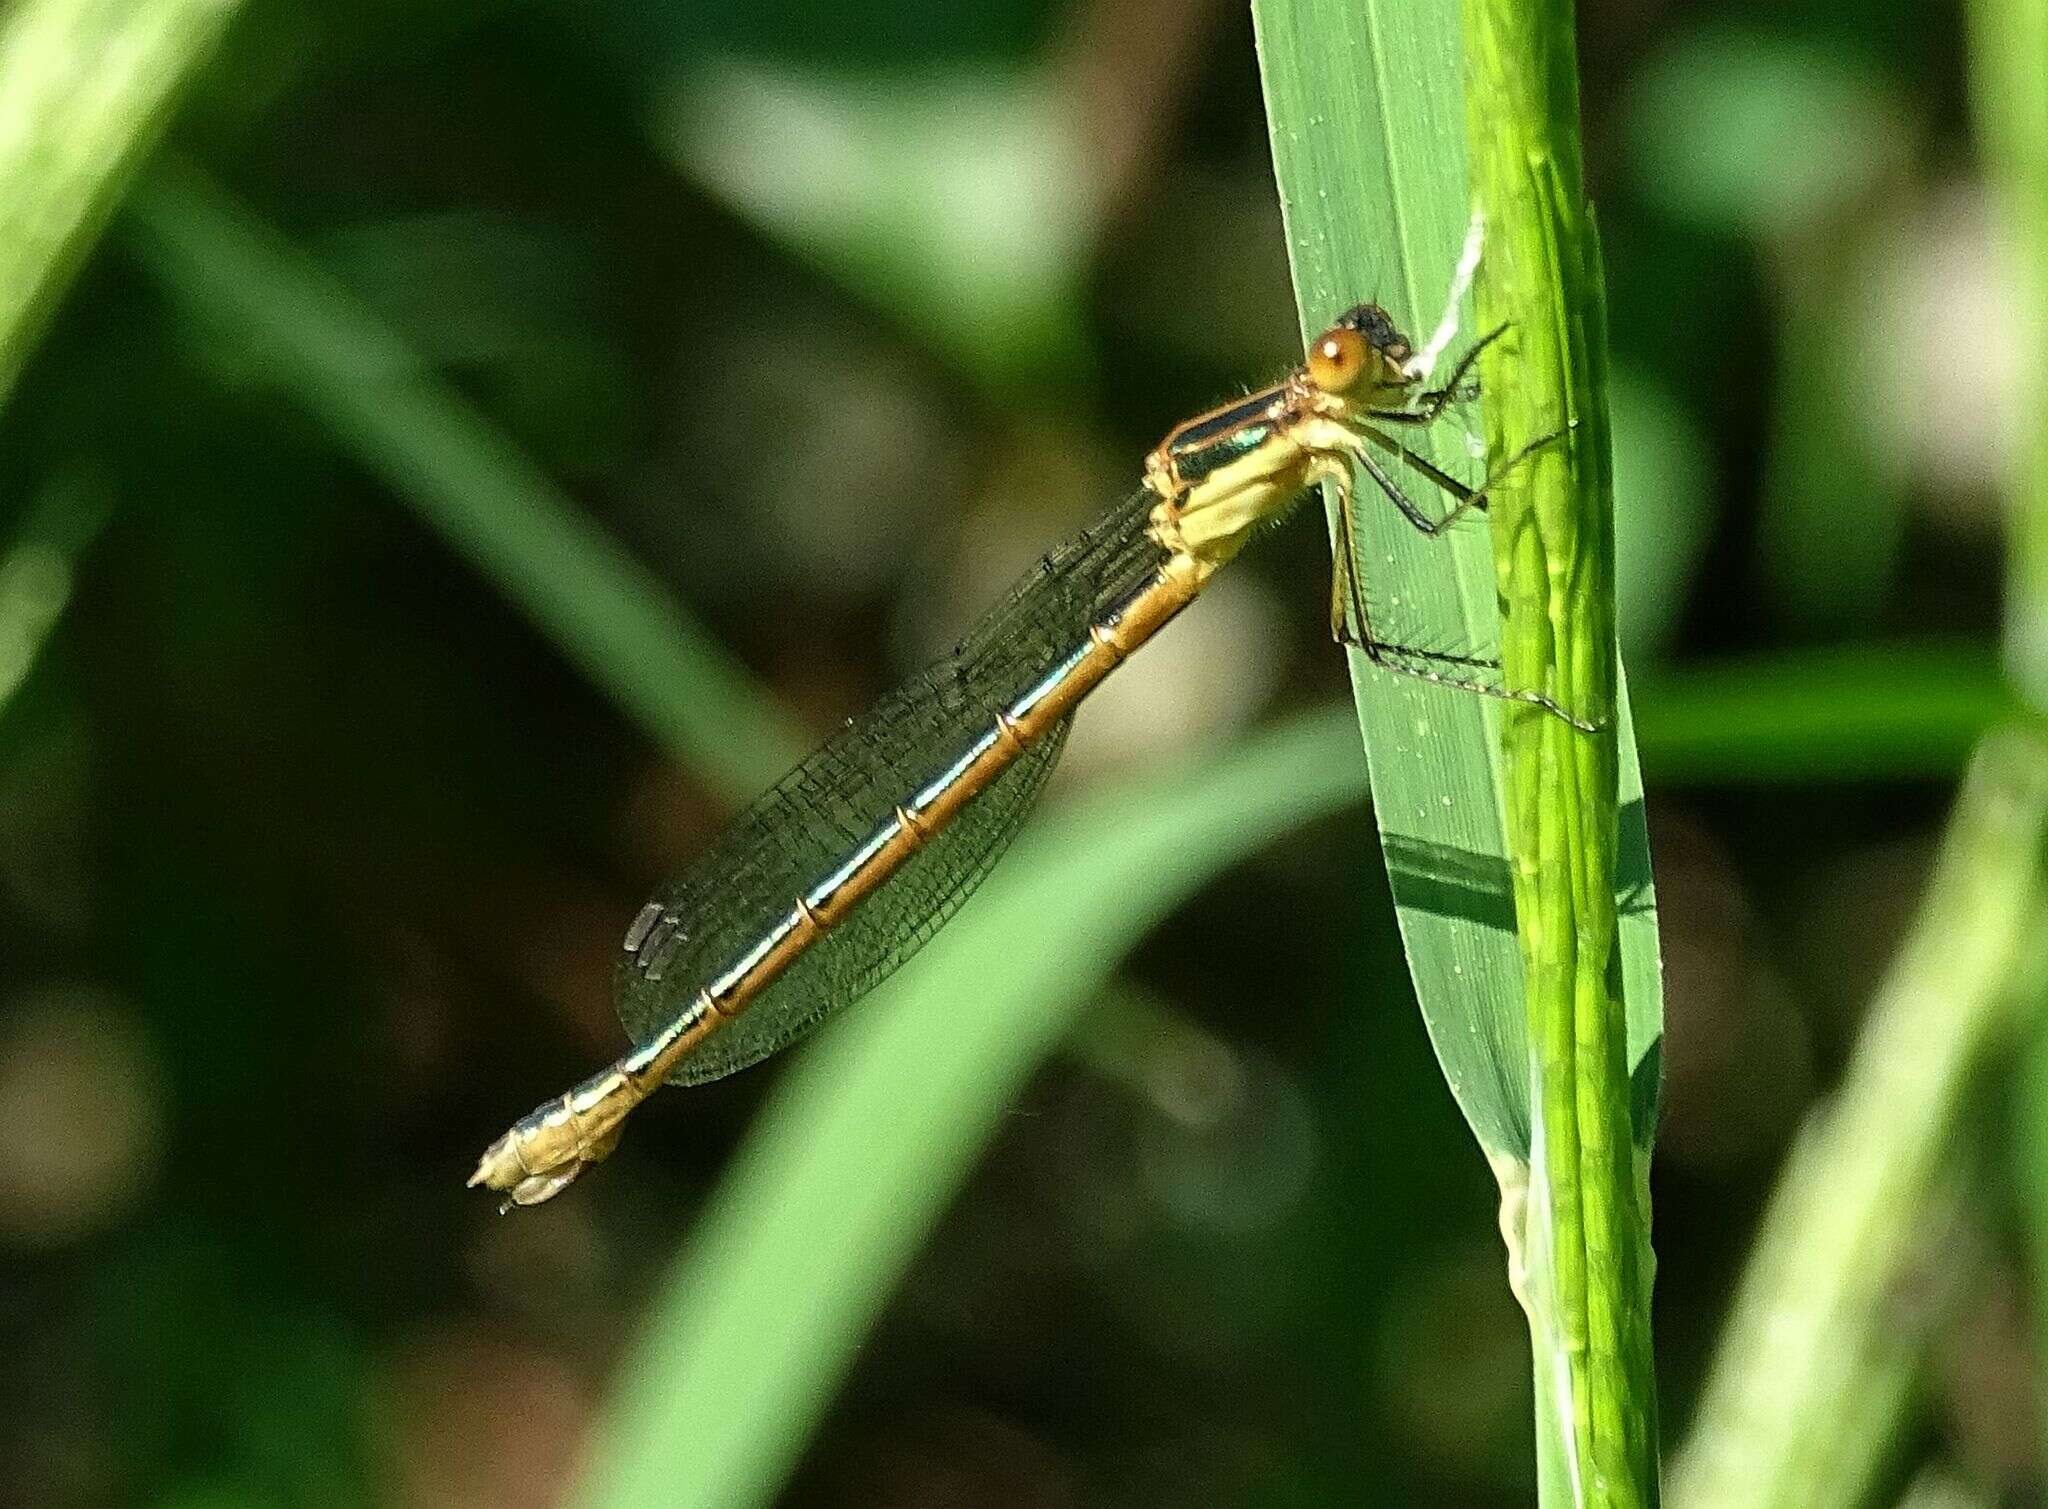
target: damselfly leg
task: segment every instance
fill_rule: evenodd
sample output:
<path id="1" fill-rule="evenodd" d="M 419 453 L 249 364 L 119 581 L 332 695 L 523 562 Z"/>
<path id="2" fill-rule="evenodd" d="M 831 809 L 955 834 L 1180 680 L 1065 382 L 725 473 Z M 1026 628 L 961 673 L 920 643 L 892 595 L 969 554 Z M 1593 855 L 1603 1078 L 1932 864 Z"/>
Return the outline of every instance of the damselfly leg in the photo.
<path id="1" fill-rule="evenodd" d="M 1376 666 L 1438 685 L 1543 709 L 1582 732 L 1598 732 L 1598 726 L 1578 717 L 1549 695 L 1530 689 L 1511 688 L 1482 677 L 1501 668 L 1497 658 L 1427 649 L 1381 637 L 1375 630 L 1356 571 L 1359 552 L 1352 509 L 1353 483 L 1349 467 L 1335 460 L 1316 469 L 1319 477 L 1332 483 L 1338 495 L 1339 547 L 1334 553 L 1331 608 L 1332 637 L 1364 654 Z M 1529 442 L 1476 488 L 1458 480 L 1386 433 L 1360 422 L 1349 456 L 1417 532 L 1434 540 L 1467 514 L 1486 510 L 1490 490 L 1532 454 L 1563 437 L 1562 429 Z M 1443 412 L 1481 349 L 1505 331 L 1501 326 L 1468 351 L 1444 388 L 1424 395 L 1424 404 L 1413 410 L 1368 411 L 1382 421 L 1427 424 Z M 1454 501 L 1447 513 L 1434 517 L 1423 511 L 1367 446 L 1368 439 L 1402 460 Z"/>
<path id="2" fill-rule="evenodd" d="M 1479 339 L 1462 357 L 1443 386 L 1416 395 L 1417 403 L 1407 407 L 1365 410 L 1366 417 L 1383 422 L 1426 426 L 1435 422 L 1452 402 L 1469 400 L 1479 395 L 1477 380 L 1468 385 L 1465 381 L 1480 354 L 1508 331 L 1509 326 L 1503 323 Z"/>

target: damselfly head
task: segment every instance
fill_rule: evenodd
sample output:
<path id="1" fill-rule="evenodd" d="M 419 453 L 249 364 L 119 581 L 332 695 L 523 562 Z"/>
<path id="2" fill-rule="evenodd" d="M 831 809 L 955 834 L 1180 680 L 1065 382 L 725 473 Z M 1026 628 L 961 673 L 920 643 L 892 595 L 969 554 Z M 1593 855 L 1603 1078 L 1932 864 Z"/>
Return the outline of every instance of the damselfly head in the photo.
<path id="1" fill-rule="evenodd" d="M 1310 345 L 1307 364 L 1308 377 L 1326 392 L 1342 393 L 1356 386 L 1362 378 L 1375 385 L 1398 386 L 1407 380 L 1404 365 L 1413 349 L 1380 306 L 1368 303 L 1349 309 Z"/>
<path id="2" fill-rule="evenodd" d="M 1359 333 L 1373 349 L 1398 366 L 1412 355 L 1412 346 L 1407 337 L 1399 331 L 1386 311 L 1379 304 L 1367 302 L 1353 307 L 1338 318 L 1334 327 L 1353 330 Z"/>

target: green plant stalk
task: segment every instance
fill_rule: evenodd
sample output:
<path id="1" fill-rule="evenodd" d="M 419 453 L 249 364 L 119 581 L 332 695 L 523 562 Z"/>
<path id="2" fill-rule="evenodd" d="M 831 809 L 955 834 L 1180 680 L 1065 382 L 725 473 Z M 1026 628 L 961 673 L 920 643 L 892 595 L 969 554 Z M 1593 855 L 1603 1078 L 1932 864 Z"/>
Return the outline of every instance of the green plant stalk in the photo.
<path id="1" fill-rule="evenodd" d="M 154 143 L 182 88 L 208 58 L 236 7 L 235 0 L 21 0 L 0 23 L 0 404 L 4 404 L 68 282 L 102 228 L 138 158 Z"/>
<path id="2" fill-rule="evenodd" d="M 1636 1144 L 1614 890 L 1618 834 L 1617 661 L 1614 614 L 1611 448 L 1605 397 L 1606 338 L 1600 251 L 1581 183 L 1573 9 L 1568 0 L 1465 0 L 1466 92 L 1473 200 L 1487 231 L 1476 291 L 1481 328 L 1508 327 L 1481 361 L 1490 462 L 1501 469 L 1537 437 L 1557 437 L 1521 459 L 1491 502 L 1492 541 L 1503 608 L 1502 671 L 1508 686 L 1543 690 L 1600 729 L 1588 734 L 1537 708 L 1510 707 L 1503 725 L 1513 882 L 1535 1076 L 1533 1182 L 1526 1208 L 1524 1291 L 1536 1354 L 1537 1385 L 1567 1437 L 1557 1442 L 1580 1503 L 1623 1506 L 1655 1504 L 1658 1494 L 1655 1388 L 1650 1338 L 1651 1258 L 1646 1178 L 1648 1147 Z"/>
<path id="3" fill-rule="evenodd" d="M 1864 1503 L 1900 1431 L 1923 1333 L 1940 1323 L 1914 1274 L 1954 1264 L 1944 1241 L 1951 1150 L 1982 1065 L 2032 1019 L 2040 993 L 2038 939 L 2048 919 L 2042 859 L 2048 840 L 2048 739 L 2032 724 L 2013 723 L 1987 736 L 1965 779 L 1913 927 L 1879 991 L 1839 1092 L 1802 1135 L 1770 1202 L 1672 1482 L 1672 1500 L 1683 1509 L 1846 1509 Z"/>

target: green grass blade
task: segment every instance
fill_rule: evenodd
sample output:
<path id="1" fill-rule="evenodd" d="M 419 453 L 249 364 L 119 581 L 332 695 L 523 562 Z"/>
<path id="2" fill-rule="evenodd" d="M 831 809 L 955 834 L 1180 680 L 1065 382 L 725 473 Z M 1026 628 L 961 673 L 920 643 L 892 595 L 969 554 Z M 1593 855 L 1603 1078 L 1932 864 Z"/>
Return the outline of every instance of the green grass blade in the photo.
<path id="1" fill-rule="evenodd" d="M 584 1509 L 742 1509 L 771 1501 L 900 1275 L 1025 1082 L 1142 933 L 1200 884 L 1295 825 L 1362 799 L 1366 787 L 1350 715 L 1333 711 L 1298 719 L 1200 770 L 1165 773 L 1096 794 L 1029 832 L 975 900 L 904 972 L 798 1056 L 697 1227 L 620 1376 L 587 1479 L 573 1501 Z"/>
<path id="2" fill-rule="evenodd" d="M 21 0 L 0 21 L 0 403 L 4 403 L 73 272 L 97 237 L 136 162 L 156 139 L 181 89 L 210 56 L 236 4 L 226 0 Z"/>
<path id="3" fill-rule="evenodd" d="M 1414 335 L 1442 309 L 1467 227 L 1455 19 L 1440 7 L 1355 6 L 1340 0 L 1260 0 L 1254 11 L 1275 160 L 1304 339 L 1360 298 L 1377 298 Z M 1479 699 L 1381 673 L 1353 655 L 1353 683 L 1400 922 L 1416 992 L 1450 1085 L 1488 1156 L 1524 1157 L 1529 1139 L 1521 1006 L 1520 967 L 1510 927 L 1499 757 L 1493 709 Z M 1425 541 L 1388 510 L 1364 506 L 1355 521 L 1365 586 L 1374 599 L 1432 603 L 1465 644 L 1490 645 L 1495 637 L 1491 568 L 1483 525 Z"/>
<path id="4" fill-rule="evenodd" d="M 1463 54 L 1456 13 L 1441 7 L 1356 6 L 1332 0 L 1262 0 L 1255 9 L 1276 162 L 1304 332 L 1360 297 L 1386 301 L 1420 338 L 1444 305 L 1468 223 Z M 1532 1139 L 1529 1017 L 1507 834 L 1510 787 L 1495 704 L 1386 676 L 1354 660 L 1354 680 L 1380 822 L 1416 992 L 1451 1087 L 1502 1181 L 1510 1229 L 1519 1218 Z M 1625 701 L 1615 686 L 1597 697 L 1612 708 L 1619 742 L 1591 753 L 1594 794 L 1583 813 L 1589 837 L 1605 819 L 1607 838 L 1577 875 L 1591 914 L 1604 913 L 1619 950 L 1606 951 L 1598 935 L 1576 978 L 1608 983 L 1593 954 L 1619 966 L 1621 1002 L 1610 999 L 1598 1040 L 1585 1045 L 1606 1067 L 1603 1113 L 1618 1114 L 1605 1165 L 1610 1175 L 1628 1169 L 1626 1202 L 1633 1204 L 1636 1157 L 1648 1148 L 1661 1020 L 1657 939 L 1637 764 Z M 1431 604 L 1468 646 L 1492 646 L 1499 637 L 1495 575 L 1483 526 L 1428 542 L 1363 494 L 1357 522 L 1365 581 L 1381 603 Z M 1639 1354 L 1629 1383 L 1606 1402 L 1633 1411 L 1638 1424 L 1625 1434 L 1639 1459 L 1649 1389 Z M 1546 1502 L 1577 1501 L 1567 1453 L 1545 1451 L 1538 1470 Z M 1545 1394 L 1576 1338 L 1560 1333 L 1539 1340 L 1539 1381 Z M 1583 1426 L 1591 1417 L 1565 1401 L 1557 1415 Z M 1557 738 L 1589 742 L 1543 714 Z M 1558 1191 L 1539 1184 L 1543 1209 L 1556 1209 Z M 1611 611 L 1600 641 L 1612 655 Z M 1533 672 L 1524 664 L 1510 669 L 1511 683 Z M 1461 330 L 1489 329 L 1465 313 Z M 1486 378 L 1491 393 L 1506 381 L 1497 371 Z M 1626 1306 L 1640 1319 L 1640 1292 Z"/>
<path id="5" fill-rule="evenodd" d="M 1950 1240 L 1964 1183 L 1955 1166 L 1987 1064 L 2018 1037 L 2029 1044 L 2018 1082 L 2018 1184 L 2032 1207 L 2037 1252 L 2048 1247 L 2041 1151 L 2048 1045 L 2040 1026 L 2048 972 L 2035 941 L 2048 921 L 2048 749 L 2037 723 L 2016 711 L 1985 740 L 1964 784 L 1916 921 L 1872 1008 L 1839 1092 L 1804 1132 L 1772 1198 L 1671 1487 L 1680 1506 L 1851 1506 L 1871 1501 L 1908 1427 L 1929 1343 L 1952 1312 L 1969 1265 Z M 1974 86 L 1994 177 L 2005 197 L 2024 328 L 2041 331 L 2048 316 L 2048 88 L 2034 63 L 2048 37 L 2048 7 L 2039 0 L 1983 0 L 1972 6 Z M 2021 697 L 2041 704 L 2048 625 L 2048 394 L 2038 365 L 2029 384 L 2015 499 L 2007 664 Z M 2039 339 L 2019 344 L 2038 358 Z"/>
<path id="6" fill-rule="evenodd" d="M 804 743 L 721 645 L 685 615 L 653 575 L 607 537 L 510 441 L 434 375 L 400 339 L 323 270 L 192 168 L 166 168 L 137 189 L 133 205 L 139 252 L 172 298 L 258 356 L 274 379 L 324 422 L 342 444 L 527 613 L 569 659 L 648 731 L 732 800 L 750 798 L 802 755 Z"/>

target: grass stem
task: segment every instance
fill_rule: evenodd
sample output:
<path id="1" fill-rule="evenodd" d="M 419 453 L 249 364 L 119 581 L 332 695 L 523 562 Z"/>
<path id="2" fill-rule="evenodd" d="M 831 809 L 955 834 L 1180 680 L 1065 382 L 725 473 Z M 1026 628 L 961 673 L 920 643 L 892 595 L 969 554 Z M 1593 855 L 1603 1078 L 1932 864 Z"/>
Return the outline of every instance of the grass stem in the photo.
<path id="1" fill-rule="evenodd" d="M 1502 659 L 1506 685 L 1543 693 L 1599 729 L 1584 733 L 1538 707 L 1510 706 L 1503 719 L 1508 827 L 1534 1077 L 1532 1182 L 1523 1231 L 1523 1297 L 1535 1343 L 1537 1388 L 1558 1435 L 1539 1430 L 1539 1452 L 1555 1452 L 1575 1504 L 1653 1505 L 1658 1499 L 1657 1421 L 1650 1335 L 1651 1257 L 1647 1192 L 1648 1120 L 1633 1092 L 1615 896 L 1619 816 L 1612 470 L 1606 399 L 1606 338 L 1600 249 L 1584 194 L 1579 145 L 1573 8 L 1568 0 L 1465 0 L 1467 107 L 1473 198 L 1488 233 L 1476 287 L 1480 327 L 1508 331 L 1482 358 L 1489 456 L 1497 468 L 1538 441 L 1495 492 L 1490 523 L 1503 614 Z"/>

